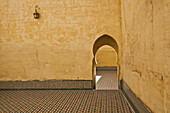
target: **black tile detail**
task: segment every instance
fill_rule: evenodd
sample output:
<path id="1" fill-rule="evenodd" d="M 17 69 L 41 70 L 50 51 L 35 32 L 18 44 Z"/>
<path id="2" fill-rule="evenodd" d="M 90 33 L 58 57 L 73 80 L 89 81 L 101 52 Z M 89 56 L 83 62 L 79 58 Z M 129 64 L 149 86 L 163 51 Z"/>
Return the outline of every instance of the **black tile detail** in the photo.
<path id="1" fill-rule="evenodd" d="M 13 88 L 20 89 L 22 84 L 21 83 L 20 81 L 15 81 L 15 87 Z"/>
<path id="2" fill-rule="evenodd" d="M 56 81 L 52 80 L 49 80 L 48 83 L 48 88 L 53 89 L 57 88 L 56 87 Z"/>
<path id="3" fill-rule="evenodd" d="M 57 81 L 57 88 L 62 88 L 62 81 Z"/>
<path id="4" fill-rule="evenodd" d="M 92 89 L 93 87 L 93 81 L 91 80 L 50 80 L 42 81 L 34 80 L 32 81 L 0 81 L 0 89 Z"/>
<path id="5" fill-rule="evenodd" d="M 44 81 L 43 83 L 42 81 L 42 88 L 45 88 L 43 89 L 48 88 L 48 81 Z"/>
<path id="6" fill-rule="evenodd" d="M 22 83 L 22 87 L 23 89 L 28 88 L 28 81 L 26 81 Z"/>
<path id="7" fill-rule="evenodd" d="M 71 82 L 70 83 L 70 88 L 76 88 L 75 82 L 73 81 Z"/>
<path id="8" fill-rule="evenodd" d="M 28 89 L 31 88 L 29 89 L 34 88 L 34 82 L 32 81 L 28 81 Z"/>
<path id="9" fill-rule="evenodd" d="M 121 83 L 121 89 L 123 93 L 131 105 L 135 112 L 136 113 L 152 113 L 152 111 L 148 108 L 146 108 L 146 106 L 144 104 L 134 93 L 122 79 L 120 83 Z"/>
<path id="10" fill-rule="evenodd" d="M 69 88 L 69 81 L 62 81 L 62 88 Z"/>
<path id="11" fill-rule="evenodd" d="M 87 88 L 91 88 L 91 83 L 90 82 L 86 82 L 85 80 L 84 85 L 84 87 Z"/>

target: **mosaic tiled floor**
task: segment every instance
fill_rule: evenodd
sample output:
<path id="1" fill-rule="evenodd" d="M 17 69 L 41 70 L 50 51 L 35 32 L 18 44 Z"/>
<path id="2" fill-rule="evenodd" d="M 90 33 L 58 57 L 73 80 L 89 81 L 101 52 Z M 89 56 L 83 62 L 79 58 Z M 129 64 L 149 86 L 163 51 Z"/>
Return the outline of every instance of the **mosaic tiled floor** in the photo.
<path id="1" fill-rule="evenodd" d="M 16 112 L 46 112 L 67 113 L 96 113 L 104 113 L 102 112 L 109 113 L 132 113 L 132 111 L 129 105 L 125 99 L 121 91 L 117 90 L 108 91 L 84 90 L 12 90 L 2 91 L 1 89 L 0 94 L 0 111 L 1 113 Z"/>
<path id="2" fill-rule="evenodd" d="M 118 79 L 117 72 L 115 71 L 97 71 L 96 75 L 97 73 L 97 75 L 101 75 L 101 77 L 97 83 L 96 84 L 96 89 L 99 90 L 111 90 L 118 89 Z"/>

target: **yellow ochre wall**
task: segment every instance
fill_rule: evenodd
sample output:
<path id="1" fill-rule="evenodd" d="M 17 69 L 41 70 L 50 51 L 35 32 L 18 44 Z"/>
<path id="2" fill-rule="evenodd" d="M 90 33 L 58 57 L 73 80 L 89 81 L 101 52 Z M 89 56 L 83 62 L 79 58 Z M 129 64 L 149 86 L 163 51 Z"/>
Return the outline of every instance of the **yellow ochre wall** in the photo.
<path id="1" fill-rule="evenodd" d="M 116 52 L 112 47 L 105 45 L 106 46 L 102 46 L 101 49 L 100 47 L 96 54 L 96 59 L 97 63 L 96 66 L 103 67 L 117 66 L 117 53 Z"/>
<path id="2" fill-rule="evenodd" d="M 170 112 L 170 62 L 170 4 L 169 0 L 121 0 L 121 2 L 118 0 L 0 0 L 0 81 L 15 80 L 47 80 L 51 79 L 64 80 L 92 80 L 92 61 L 94 57 L 93 54 L 93 45 L 97 39 L 104 34 L 106 34 L 112 37 L 117 41 L 119 48 L 119 61 L 121 65 L 120 72 L 123 76 L 123 79 L 133 91 L 150 109 L 156 113 L 165 113 Z M 33 17 L 34 8 L 37 4 L 39 7 L 40 18 L 36 20 Z"/>
<path id="3" fill-rule="evenodd" d="M 93 45 L 96 39 L 105 34 L 109 35 L 115 39 L 121 48 L 121 41 L 120 4 L 120 0 L 0 0 L 0 80 L 4 81 L 11 80 L 45 80 L 54 79 L 61 80 L 59 79 L 76 80 L 80 79 L 83 80 L 92 80 L 92 69 L 93 49 Z M 38 11 L 40 14 L 40 18 L 36 20 L 33 16 L 34 9 L 37 4 L 39 8 Z"/>
<path id="4" fill-rule="evenodd" d="M 168 0 L 121 0 L 121 4 L 122 26 L 122 41 L 123 45 L 122 52 L 122 75 L 124 80 L 133 91 L 152 111 L 156 113 L 170 113 L 170 1 Z"/>

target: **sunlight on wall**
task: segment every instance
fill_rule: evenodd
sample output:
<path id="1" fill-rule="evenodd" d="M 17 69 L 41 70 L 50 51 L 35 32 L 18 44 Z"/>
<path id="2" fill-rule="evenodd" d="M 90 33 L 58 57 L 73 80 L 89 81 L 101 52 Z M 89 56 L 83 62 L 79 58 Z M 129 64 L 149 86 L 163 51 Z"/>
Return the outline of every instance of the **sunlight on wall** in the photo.
<path id="1" fill-rule="evenodd" d="M 1 11 L 0 19 L 1 23 L 0 24 L 0 80 L 20 80 L 24 81 L 31 80 L 47 80 L 51 79 L 64 80 L 92 80 L 92 73 L 93 45 L 96 39 L 104 34 L 108 34 L 116 39 L 120 45 L 121 41 L 121 35 L 120 12 L 120 0 L 98 1 L 100 0 L 46 0 L 48 1 L 40 0 L 0 0 L 0 13 Z M 41 14 L 39 19 L 34 19 L 33 14 L 35 10 L 35 5 L 38 5 L 40 9 L 37 11 Z"/>
<path id="2" fill-rule="evenodd" d="M 96 58 L 97 64 L 96 66 L 116 66 L 117 60 L 117 53 L 116 52 L 112 47 L 105 45 L 106 46 L 102 46 L 101 49 L 100 47 L 96 54 Z"/>

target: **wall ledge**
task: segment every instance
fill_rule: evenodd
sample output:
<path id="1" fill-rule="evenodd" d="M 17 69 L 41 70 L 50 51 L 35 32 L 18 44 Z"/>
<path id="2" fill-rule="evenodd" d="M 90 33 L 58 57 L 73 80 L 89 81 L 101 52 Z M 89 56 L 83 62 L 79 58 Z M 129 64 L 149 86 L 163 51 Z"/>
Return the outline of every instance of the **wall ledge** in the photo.
<path id="1" fill-rule="evenodd" d="M 141 99 L 137 97 L 134 93 L 125 82 L 125 81 L 122 80 L 120 81 L 121 85 L 121 89 L 124 95 L 125 96 L 132 107 L 134 109 L 135 113 L 153 113 L 149 108 L 145 106 L 145 104 L 140 100 Z"/>

